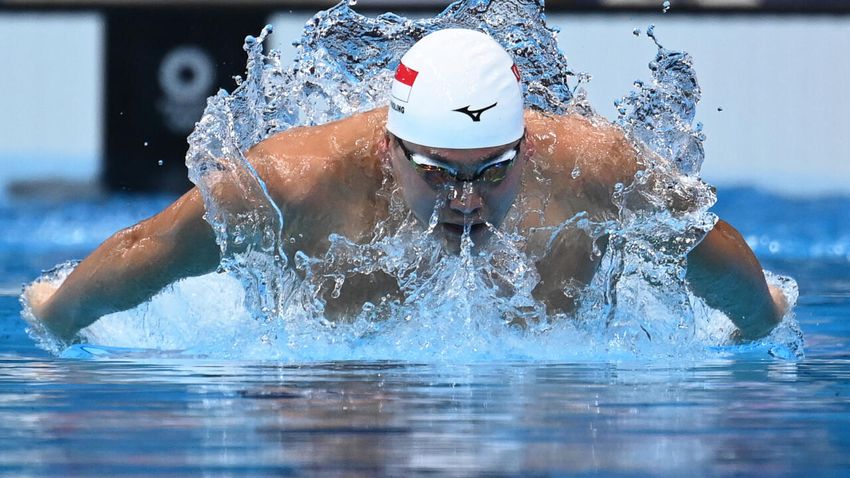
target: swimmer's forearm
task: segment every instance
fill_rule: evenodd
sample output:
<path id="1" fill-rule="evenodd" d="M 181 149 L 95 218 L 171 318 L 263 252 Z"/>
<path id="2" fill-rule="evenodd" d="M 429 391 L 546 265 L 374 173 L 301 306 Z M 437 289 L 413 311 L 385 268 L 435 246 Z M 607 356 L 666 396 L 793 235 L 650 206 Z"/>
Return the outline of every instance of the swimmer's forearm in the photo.
<path id="1" fill-rule="evenodd" d="M 779 322 L 784 314 L 786 305 L 781 294 L 772 293 L 767 284 L 760 264 L 744 240 L 736 230 L 723 221 L 719 221 L 715 227 L 698 246 L 688 256 L 687 280 L 693 292 L 704 300 L 708 305 L 725 313 L 739 329 L 743 339 L 761 338 L 769 333 Z"/>
<path id="2" fill-rule="evenodd" d="M 132 231 L 126 229 L 112 236 L 75 268 L 59 289 L 41 306 L 34 311 L 48 329 L 62 339 L 70 339 L 81 329 L 89 325 L 104 315 L 133 306 L 135 302 L 145 300 L 146 293 L 132 285 L 150 281 L 143 277 L 138 277 L 134 267 L 127 265 L 122 270 L 116 262 L 124 255 L 121 251 L 132 252 L 133 246 Z"/>
<path id="3" fill-rule="evenodd" d="M 211 272 L 219 262 L 219 255 L 212 230 L 202 219 L 203 207 L 198 197 L 192 197 L 191 192 L 161 213 L 137 225 L 119 232 L 108 239 L 74 269 L 62 285 L 44 304 L 34 308 L 34 313 L 51 332 L 64 339 L 70 339 L 81 329 L 107 314 L 132 308 L 149 299 L 167 285 L 184 277 Z"/>
<path id="4" fill-rule="evenodd" d="M 48 329 L 61 338 L 70 339 L 81 329 L 91 324 L 104 315 L 132 308 L 149 299 L 160 290 L 172 282 L 195 272 L 203 273 L 213 269 L 215 265 L 195 271 L 187 270 L 178 271 L 160 264 L 155 260 L 151 262 L 144 261 L 122 267 L 114 262 L 121 260 L 135 261 L 133 251 L 120 258 L 113 257 L 120 254 L 98 254 L 89 258 L 78 266 L 37 314 Z M 108 241 L 101 247 L 108 249 L 116 246 Z M 119 244 L 120 249 L 126 244 Z M 143 247 L 136 245 L 129 248 Z"/>

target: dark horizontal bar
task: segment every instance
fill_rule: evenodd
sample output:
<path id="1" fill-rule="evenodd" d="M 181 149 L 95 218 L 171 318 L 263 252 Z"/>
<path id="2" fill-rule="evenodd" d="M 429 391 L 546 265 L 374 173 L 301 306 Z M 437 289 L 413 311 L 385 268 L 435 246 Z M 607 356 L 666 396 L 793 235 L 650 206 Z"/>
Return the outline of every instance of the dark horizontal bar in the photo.
<path id="1" fill-rule="evenodd" d="M 326 9 L 336 4 L 336 0 L 0 0 L 0 10 L 70 11 L 77 10 L 144 9 L 196 8 L 263 9 L 271 11 L 295 9 L 303 11 Z M 756 4 L 746 0 L 717 0 L 708 5 L 698 0 L 671 0 L 671 6 L 667 14 L 729 13 L 736 14 L 850 14 L 850 0 L 762 0 Z M 602 0 L 549 0 L 545 2 L 547 12 L 571 12 L 662 13 L 662 0 L 623 0 L 613 3 Z M 364 13 L 391 11 L 426 11 L 439 12 L 452 2 L 443 0 L 359 0 L 354 8 Z"/>

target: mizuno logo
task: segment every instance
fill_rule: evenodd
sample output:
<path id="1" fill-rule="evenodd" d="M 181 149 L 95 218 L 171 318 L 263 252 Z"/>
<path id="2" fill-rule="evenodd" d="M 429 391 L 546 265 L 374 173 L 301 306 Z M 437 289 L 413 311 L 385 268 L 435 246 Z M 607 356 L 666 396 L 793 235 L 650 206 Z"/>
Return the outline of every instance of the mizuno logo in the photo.
<path id="1" fill-rule="evenodd" d="M 495 107 L 498 103 L 493 103 L 493 104 L 484 108 L 476 110 L 470 110 L 468 105 L 467 106 L 453 110 L 453 111 L 465 114 L 471 118 L 473 122 L 480 122 L 481 114 L 486 111 L 490 109 Z"/>

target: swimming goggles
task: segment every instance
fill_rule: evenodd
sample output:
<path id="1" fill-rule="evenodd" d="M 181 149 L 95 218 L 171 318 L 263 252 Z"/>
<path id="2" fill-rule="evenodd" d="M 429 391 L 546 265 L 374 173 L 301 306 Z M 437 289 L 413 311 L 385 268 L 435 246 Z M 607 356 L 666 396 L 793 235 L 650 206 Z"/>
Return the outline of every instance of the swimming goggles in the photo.
<path id="1" fill-rule="evenodd" d="M 455 168 L 446 164 L 441 160 L 419 153 L 410 151 L 401 139 L 392 135 L 400 147 L 406 158 L 414 167 L 431 187 L 436 188 L 442 187 L 449 183 L 462 182 L 482 182 L 490 184 L 497 184 L 505 179 L 511 167 L 518 156 L 524 137 L 519 140 L 512 148 L 489 158 L 471 175 L 463 175 Z"/>

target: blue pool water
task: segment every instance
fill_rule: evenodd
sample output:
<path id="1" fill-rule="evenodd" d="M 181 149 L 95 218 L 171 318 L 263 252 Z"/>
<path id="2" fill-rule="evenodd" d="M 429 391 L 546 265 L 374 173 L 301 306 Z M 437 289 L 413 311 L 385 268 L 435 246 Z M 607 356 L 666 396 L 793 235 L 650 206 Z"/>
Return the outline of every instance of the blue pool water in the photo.
<path id="1" fill-rule="evenodd" d="M 99 360 L 58 359 L 37 348 L 25 333 L 17 297 L 22 283 L 65 259 L 82 257 L 111 232 L 160 209 L 170 198 L 109 198 L 61 202 L 0 202 L 0 414 L 0 476 L 281 476 L 318 473 L 336 476 L 554 476 L 846 476 L 850 471 L 850 324 L 850 198 L 793 200 L 744 189 L 721 190 L 715 211 L 742 231 L 767 269 L 796 278 L 801 293 L 796 313 L 805 337 L 805 357 L 797 361 L 781 360 L 745 346 L 703 359 L 680 362 L 588 360 L 576 362 L 498 362 L 423 364 L 404 362 L 331 362 L 295 364 L 270 361 L 211 360 L 121 355 Z"/>

